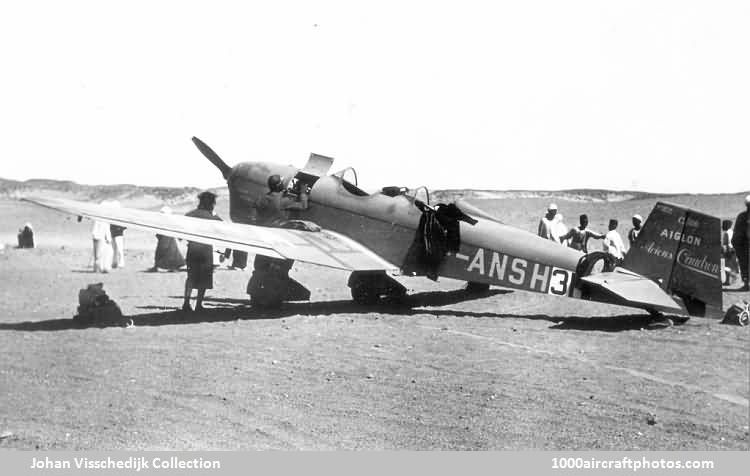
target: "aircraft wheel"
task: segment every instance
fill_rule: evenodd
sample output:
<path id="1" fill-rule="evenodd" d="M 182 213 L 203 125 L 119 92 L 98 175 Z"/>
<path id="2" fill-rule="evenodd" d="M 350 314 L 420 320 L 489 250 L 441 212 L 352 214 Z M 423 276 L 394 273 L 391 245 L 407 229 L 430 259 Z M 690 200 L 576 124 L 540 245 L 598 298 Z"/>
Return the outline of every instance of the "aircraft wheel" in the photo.
<path id="1" fill-rule="evenodd" d="M 364 283 L 360 283 L 355 285 L 351 287 L 351 294 L 353 299 L 357 304 L 364 305 L 370 305 L 377 304 L 380 299 L 380 295 L 370 286 Z"/>

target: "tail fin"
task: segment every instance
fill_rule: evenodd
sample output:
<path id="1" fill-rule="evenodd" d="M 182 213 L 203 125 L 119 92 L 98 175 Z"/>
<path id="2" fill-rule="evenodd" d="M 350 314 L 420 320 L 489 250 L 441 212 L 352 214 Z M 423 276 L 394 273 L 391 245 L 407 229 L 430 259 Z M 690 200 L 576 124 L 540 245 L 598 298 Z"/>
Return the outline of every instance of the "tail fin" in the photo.
<path id="1" fill-rule="evenodd" d="M 667 292 L 681 298 L 688 314 L 698 316 L 722 316 L 722 286 L 720 274 L 721 240 L 720 222 L 718 218 L 676 205 L 658 202 L 647 219 L 635 242 L 625 258 L 624 267 L 658 282 L 661 288 Z"/>

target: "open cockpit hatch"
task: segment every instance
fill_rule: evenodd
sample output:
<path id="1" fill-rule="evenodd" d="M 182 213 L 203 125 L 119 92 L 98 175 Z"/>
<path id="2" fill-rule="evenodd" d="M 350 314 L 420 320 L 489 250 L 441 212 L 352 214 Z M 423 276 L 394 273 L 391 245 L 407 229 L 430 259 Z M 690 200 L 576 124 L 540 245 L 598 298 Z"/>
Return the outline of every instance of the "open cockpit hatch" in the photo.
<path id="1" fill-rule="evenodd" d="M 297 172 L 295 176 L 288 182 L 287 189 L 287 195 L 298 197 L 302 191 L 308 194 L 313 186 L 321 176 L 326 175 L 333 164 L 334 158 L 313 153 L 311 153 L 305 166 Z"/>

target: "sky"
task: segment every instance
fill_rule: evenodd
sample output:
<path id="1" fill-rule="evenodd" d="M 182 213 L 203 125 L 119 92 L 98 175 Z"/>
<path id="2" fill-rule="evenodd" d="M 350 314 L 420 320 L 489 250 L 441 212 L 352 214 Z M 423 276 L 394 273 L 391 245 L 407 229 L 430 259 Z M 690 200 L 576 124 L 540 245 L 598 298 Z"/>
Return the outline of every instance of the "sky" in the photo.
<path id="1" fill-rule="evenodd" d="M 131 183 L 150 185 L 211 187 L 223 184 L 220 173 L 191 144 L 192 135 L 207 142 L 228 164 L 258 160 L 303 166 L 310 152 L 336 157 L 333 171 L 354 166 L 364 189 L 389 185 L 436 188 L 537 189 L 598 188 L 701 193 L 750 191 L 750 1 L 541 1 L 290 1 L 36 1 L 4 2 L 0 8 L 0 125 L 3 153 L 0 162 L 0 178 L 55 178 L 91 184 Z"/>

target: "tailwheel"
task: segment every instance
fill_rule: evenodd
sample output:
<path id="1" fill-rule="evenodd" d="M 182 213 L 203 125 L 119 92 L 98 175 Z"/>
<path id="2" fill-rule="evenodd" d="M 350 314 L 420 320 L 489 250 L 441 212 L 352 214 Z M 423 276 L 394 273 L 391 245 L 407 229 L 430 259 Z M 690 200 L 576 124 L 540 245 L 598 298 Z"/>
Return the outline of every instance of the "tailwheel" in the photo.
<path id="1" fill-rule="evenodd" d="M 724 323 L 742 326 L 747 326 L 750 322 L 750 303 L 746 302 L 741 302 L 733 305 L 728 309 L 722 322 Z"/>

